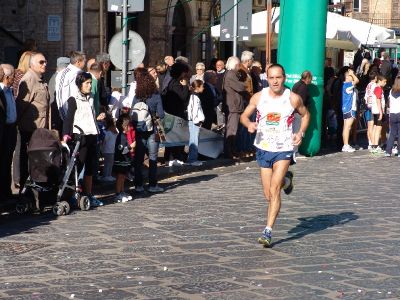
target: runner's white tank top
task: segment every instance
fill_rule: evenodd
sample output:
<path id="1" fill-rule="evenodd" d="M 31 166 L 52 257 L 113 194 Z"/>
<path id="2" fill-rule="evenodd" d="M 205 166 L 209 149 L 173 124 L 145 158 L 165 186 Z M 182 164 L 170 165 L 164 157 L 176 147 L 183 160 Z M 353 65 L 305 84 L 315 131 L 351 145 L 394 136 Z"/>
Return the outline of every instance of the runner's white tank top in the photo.
<path id="1" fill-rule="evenodd" d="M 293 151 L 294 148 L 292 142 L 292 125 L 294 118 L 294 109 L 291 104 L 290 99 L 290 95 L 291 91 L 289 89 L 285 89 L 284 93 L 279 98 L 273 98 L 269 96 L 269 87 L 262 90 L 260 99 L 257 108 L 257 120 L 258 125 L 257 132 L 254 144 L 259 149 L 271 152 L 276 152 Z"/>

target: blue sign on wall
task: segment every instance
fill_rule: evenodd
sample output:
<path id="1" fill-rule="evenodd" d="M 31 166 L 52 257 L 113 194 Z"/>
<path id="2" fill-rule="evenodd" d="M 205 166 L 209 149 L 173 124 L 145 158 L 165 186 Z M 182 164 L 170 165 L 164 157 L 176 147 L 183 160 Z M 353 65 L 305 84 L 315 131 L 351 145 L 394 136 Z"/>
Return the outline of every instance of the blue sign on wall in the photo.
<path id="1" fill-rule="evenodd" d="M 50 41 L 60 41 L 61 39 L 61 16 L 55 15 L 49 15 L 48 18 L 48 25 L 47 40 Z"/>

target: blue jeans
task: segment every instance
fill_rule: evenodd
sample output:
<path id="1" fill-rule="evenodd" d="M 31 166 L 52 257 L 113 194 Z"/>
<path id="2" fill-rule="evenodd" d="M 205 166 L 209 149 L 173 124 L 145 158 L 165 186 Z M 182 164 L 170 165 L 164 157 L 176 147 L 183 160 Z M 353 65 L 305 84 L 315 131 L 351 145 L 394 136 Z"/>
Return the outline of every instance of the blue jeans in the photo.
<path id="1" fill-rule="evenodd" d="M 135 186 L 143 186 L 143 176 L 142 171 L 144 159 L 145 154 L 147 149 L 149 160 L 149 186 L 156 186 L 158 181 L 157 180 L 157 162 L 159 146 L 159 142 L 155 141 L 155 135 L 154 133 L 150 135 L 136 132 L 136 146 L 134 159 L 135 177 Z"/>
<path id="2" fill-rule="evenodd" d="M 187 162 L 190 163 L 196 161 L 197 161 L 198 155 L 198 151 L 199 137 L 200 127 L 196 126 L 193 121 L 189 121 L 189 152 Z"/>
<path id="3" fill-rule="evenodd" d="M 394 142 L 397 136 L 397 142 L 398 142 L 397 146 L 399 149 L 400 143 L 400 113 L 394 113 L 396 114 L 391 113 L 390 116 L 390 123 L 389 121 L 390 126 L 390 130 L 389 137 L 387 141 L 387 145 L 386 150 L 387 153 L 392 154 L 392 149 L 394 145 Z"/>

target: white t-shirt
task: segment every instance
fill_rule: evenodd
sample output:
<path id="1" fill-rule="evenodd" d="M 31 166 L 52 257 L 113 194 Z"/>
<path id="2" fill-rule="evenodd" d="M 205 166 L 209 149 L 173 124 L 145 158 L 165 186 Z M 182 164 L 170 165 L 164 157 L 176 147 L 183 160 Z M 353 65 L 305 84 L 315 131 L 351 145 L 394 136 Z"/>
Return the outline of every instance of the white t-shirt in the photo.
<path id="1" fill-rule="evenodd" d="M 400 113 L 400 96 L 396 97 L 395 98 L 392 94 L 392 92 L 390 92 L 389 97 L 390 109 L 390 113 L 396 114 Z"/>
<path id="2" fill-rule="evenodd" d="M 121 93 L 117 91 L 113 91 L 109 102 L 109 108 L 113 118 L 116 119 L 119 117 L 119 112 L 120 110 L 123 106 L 123 102 L 125 98 Z"/>

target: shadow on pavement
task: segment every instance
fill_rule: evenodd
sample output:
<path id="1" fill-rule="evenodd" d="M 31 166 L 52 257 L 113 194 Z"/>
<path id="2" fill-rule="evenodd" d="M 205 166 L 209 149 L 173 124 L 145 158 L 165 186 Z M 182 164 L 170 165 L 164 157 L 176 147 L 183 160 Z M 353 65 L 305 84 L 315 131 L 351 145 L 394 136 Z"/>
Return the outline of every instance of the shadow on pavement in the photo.
<path id="1" fill-rule="evenodd" d="M 48 211 L 37 215 L 33 214 L 26 214 L 20 215 L 15 213 L 5 216 L 0 217 L 0 238 L 14 235 L 25 232 L 26 233 L 36 233 L 34 228 L 43 226 L 44 225 L 49 225 L 51 221 L 57 218 L 51 211 Z"/>
<path id="2" fill-rule="evenodd" d="M 320 215 L 311 217 L 303 218 L 297 218 L 301 222 L 292 229 L 288 231 L 288 234 L 295 234 L 285 239 L 282 239 L 272 244 L 272 247 L 279 244 L 293 240 L 299 239 L 307 235 L 327 229 L 327 228 L 345 224 L 349 222 L 357 220 L 360 217 L 352 212 L 343 212 L 338 214 L 334 214 Z"/>
<path id="3" fill-rule="evenodd" d="M 194 176 L 191 177 L 178 179 L 178 180 L 174 182 L 171 182 L 161 185 L 167 189 L 165 190 L 170 190 L 176 188 L 176 187 L 185 185 L 190 184 L 195 184 L 204 181 L 209 181 L 219 176 L 216 174 L 210 174 L 206 175 Z"/>

